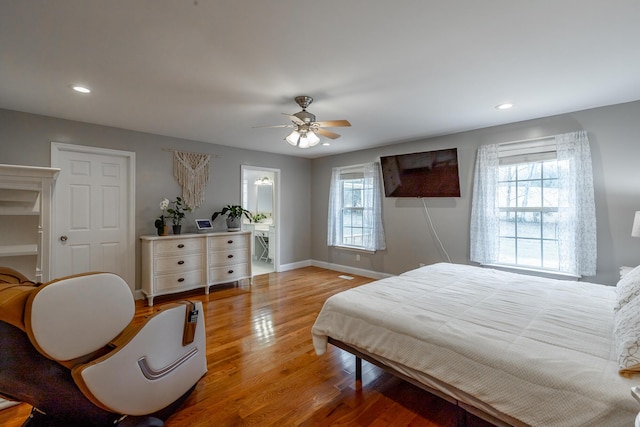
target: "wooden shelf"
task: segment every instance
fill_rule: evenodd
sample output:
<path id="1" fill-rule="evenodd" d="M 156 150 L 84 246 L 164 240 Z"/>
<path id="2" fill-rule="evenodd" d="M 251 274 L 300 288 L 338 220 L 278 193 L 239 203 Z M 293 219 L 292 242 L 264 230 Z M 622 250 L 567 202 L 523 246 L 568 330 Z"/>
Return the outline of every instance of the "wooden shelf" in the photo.
<path id="1" fill-rule="evenodd" d="M 15 189 L 0 188 L 0 215 L 38 215 L 40 210 L 40 191 Z"/>
<path id="2" fill-rule="evenodd" d="M 39 216 L 40 212 L 28 208 L 12 207 L 3 207 L 0 203 L 0 216 L 26 216 L 28 215 Z"/>
<path id="3" fill-rule="evenodd" d="M 38 244 L 23 244 L 21 245 L 4 245 L 0 246 L 0 257 L 16 256 L 33 255 L 38 255 Z"/>

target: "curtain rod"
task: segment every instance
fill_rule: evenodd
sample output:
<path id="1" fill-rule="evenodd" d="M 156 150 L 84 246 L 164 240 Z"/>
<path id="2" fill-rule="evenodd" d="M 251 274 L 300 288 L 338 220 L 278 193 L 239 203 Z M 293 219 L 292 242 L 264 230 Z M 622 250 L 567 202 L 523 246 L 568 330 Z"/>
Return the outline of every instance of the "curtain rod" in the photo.
<path id="1" fill-rule="evenodd" d="M 220 158 L 221 156 L 219 155 L 203 153 L 192 152 L 174 149 L 168 148 L 162 148 L 162 151 L 171 152 L 181 152 L 189 154 L 193 154 L 202 155 L 202 154 L 209 155 L 213 158 Z"/>
<path id="2" fill-rule="evenodd" d="M 510 141 L 499 143 L 498 144 L 499 146 L 513 144 L 526 142 L 530 142 L 549 139 L 553 139 L 558 135 L 548 135 L 550 136 L 537 137 L 533 138 Z"/>

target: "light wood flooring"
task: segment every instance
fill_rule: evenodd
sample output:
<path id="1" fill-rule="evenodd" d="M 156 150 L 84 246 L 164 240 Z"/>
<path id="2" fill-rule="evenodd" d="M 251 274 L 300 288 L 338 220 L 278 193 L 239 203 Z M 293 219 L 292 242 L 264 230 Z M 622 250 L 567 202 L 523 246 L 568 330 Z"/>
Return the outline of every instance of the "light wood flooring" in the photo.
<path id="1" fill-rule="evenodd" d="M 208 372 L 184 404 L 166 423 L 166 427 L 199 426 L 326 426 L 332 425 L 353 426 L 414 426 L 451 427 L 456 425 L 456 412 L 454 406 L 363 361 L 363 382 L 361 390 L 355 387 L 353 356 L 332 346 L 324 356 L 316 356 L 312 345 L 310 329 L 325 300 L 334 293 L 372 281 L 367 278 L 355 276 L 352 281 L 339 278 L 340 273 L 315 267 L 308 267 L 281 273 L 272 273 L 254 277 L 252 285 L 214 287 L 209 295 L 201 293 L 156 298 L 155 307 L 146 307 L 138 300 L 136 315 L 137 323 L 161 305 L 174 299 L 202 300 L 204 304 L 207 339 Z M 0 426 L 19 427 L 31 409 L 26 403 L 0 411 Z M 488 427 L 487 423 L 467 414 L 466 425 L 472 427 Z"/>

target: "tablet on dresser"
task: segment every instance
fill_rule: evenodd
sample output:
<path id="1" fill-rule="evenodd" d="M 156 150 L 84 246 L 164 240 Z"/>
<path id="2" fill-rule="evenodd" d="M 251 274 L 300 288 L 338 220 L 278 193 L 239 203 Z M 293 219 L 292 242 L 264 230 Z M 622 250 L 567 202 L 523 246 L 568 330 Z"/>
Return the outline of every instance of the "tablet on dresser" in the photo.
<path id="1" fill-rule="evenodd" d="M 196 224 L 199 231 L 210 231 L 213 229 L 212 225 L 211 220 L 207 219 L 196 219 Z"/>

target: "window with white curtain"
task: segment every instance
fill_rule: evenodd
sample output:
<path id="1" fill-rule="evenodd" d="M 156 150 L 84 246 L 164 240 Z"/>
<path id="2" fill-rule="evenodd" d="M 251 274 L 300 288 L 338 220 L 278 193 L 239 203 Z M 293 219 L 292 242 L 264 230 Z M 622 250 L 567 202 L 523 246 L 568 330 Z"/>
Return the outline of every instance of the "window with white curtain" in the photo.
<path id="1" fill-rule="evenodd" d="M 596 271 L 596 226 L 590 149 L 586 131 L 579 131 L 542 139 L 512 143 L 487 145 L 479 147 L 476 163 L 471 221 L 471 260 L 484 264 L 492 264 L 552 271 L 578 276 L 593 276 Z"/>
<path id="2" fill-rule="evenodd" d="M 378 163 L 367 163 L 365 164 L 333 168 L 330 189 L 328 220 L 328 245 L 370 251 L 382 250 L 386 248 L 381 213 L 381 198 L 382 190 L 380 172 L 380 167 Z"/>

